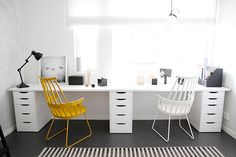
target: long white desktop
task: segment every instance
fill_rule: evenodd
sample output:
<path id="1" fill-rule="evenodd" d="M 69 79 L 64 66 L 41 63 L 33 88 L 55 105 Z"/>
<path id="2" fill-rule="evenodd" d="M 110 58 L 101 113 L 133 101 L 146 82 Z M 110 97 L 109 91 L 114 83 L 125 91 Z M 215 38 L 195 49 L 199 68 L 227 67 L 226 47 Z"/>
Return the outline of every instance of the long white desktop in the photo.
<path id="1" fill-rule="evenodd" d="M 157 111 L 155 106 L 157 101 L 156 93 L 160 94 L 164 96 L 171 90 L 172 84 L 167 85 L 146 85 L 110 86 L 102 87 L 96 86 L 95 88 L 75 85 L 61 85 L 62 89 L 71 100 L 83 97 L 85 98 L 85 105 L 88 109 L 88 115 L 89 119 L 109 119 L 110 125 L 110 133 L 132 133 L 133 131 L 132 127 L 133 119 L 142 120 L 149 120 L 153 119 Z M 43 90 L 40 84 L 29 84 L 30 88 L 18 88 L 14 87 L 8 90 L 13 92 L 17 131 L 21 132 L 38 132 L 52 117 L 43 95 Z M 189 116 L 191 124 L 200 132 L 220 132 L 221 129 L 225 92 L 231 89 L 224 87 L 205 87 L 197 84 L 195 100 Z M 160 114 L 159 118 L 164 119 L 164 116 Z"/>

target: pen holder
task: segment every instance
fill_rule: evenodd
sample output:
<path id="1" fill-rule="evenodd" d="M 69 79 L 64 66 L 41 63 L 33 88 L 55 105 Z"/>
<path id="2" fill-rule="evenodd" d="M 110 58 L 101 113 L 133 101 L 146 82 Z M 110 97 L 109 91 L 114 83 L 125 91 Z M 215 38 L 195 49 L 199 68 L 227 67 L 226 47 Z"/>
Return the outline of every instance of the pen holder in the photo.
<path id="1" fill-rule="evenodd" d="M 156 79 L 158 78 L 153 78 L 152 81 L 152 85 L 157 85 L 158 80 Z"/>

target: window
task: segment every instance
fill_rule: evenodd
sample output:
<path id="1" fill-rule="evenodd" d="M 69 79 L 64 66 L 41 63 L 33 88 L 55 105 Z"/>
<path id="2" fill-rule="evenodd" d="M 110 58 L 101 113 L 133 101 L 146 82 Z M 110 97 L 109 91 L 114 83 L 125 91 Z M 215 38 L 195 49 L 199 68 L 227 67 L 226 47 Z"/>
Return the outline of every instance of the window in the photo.
<path id="1" fill-rule="evenodd" d="M 160 67 L 173 68 L 177 70 L 186 70 L 199 67 L 206 59 L 212 56 L 214 40 L 214 27 L 216 20 L 216 11 L 217 5 L 216 0 L 184 0 L 176 1 L 174 6 L 180 10 L 180 14 L 177 22 L 168 24 L 168 16 L 170 9 L 170 2 L 163 0 L 69 0 L 68 24 L 75 29 L 75 55 L 81 57 L 81 66 L 83 71 L 89 68 L 97 69 L 102 73 L 108 75 L 108 74 L 120 76 L 125 73 L 130 74 L 135 74 L 139 72 L 157 72 Z"/>
<path id="2" fill-rule="evenodd" d="M 80 64 L 80 70 L 85 71 L 89 69 L 97 69 L 97 64 L 98 38 L 98 30 L 96 27 L 88 26 L 77 26 L 79 27 L 75 27 L 74 29 L 75 55 L 76 58 L 80 57 L 80 63 L 76 63 L 79 64 Z"/>

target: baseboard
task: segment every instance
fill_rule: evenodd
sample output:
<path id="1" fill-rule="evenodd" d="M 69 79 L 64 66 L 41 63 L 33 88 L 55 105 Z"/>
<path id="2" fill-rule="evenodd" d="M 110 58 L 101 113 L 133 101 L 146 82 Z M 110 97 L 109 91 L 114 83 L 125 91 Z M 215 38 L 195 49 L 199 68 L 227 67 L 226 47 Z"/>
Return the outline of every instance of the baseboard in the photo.
<path id="1" fill-rule="evenodd" d="M 236 132 L 230 129 L 224 125 L 223 124 L 222 128 L 224 131 L 235 139 L 236 139 Z"/>
<path id="2" fill-rule="evenodd" d="M 9 128 L 8 129 L 3 131 L 4 136 L 6 136 L 13 132 L 15 129 L 16 131 L 16 126 L 13 126 Z"/>

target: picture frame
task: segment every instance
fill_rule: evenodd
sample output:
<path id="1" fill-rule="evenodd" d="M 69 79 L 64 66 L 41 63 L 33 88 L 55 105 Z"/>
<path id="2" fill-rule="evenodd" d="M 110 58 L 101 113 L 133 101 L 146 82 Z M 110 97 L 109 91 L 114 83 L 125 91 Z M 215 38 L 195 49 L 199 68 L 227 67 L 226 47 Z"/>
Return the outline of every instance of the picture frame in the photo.
<path id="1" fill-rule="evenodd" d="M 40 65 L 39 70 L 40 68 L 39 75 L 41 77 L 56 77 L 59 84 L 60 83 L 67 83 L 67 57 L 65 56 L 43 56 L 40 61 Z"/>

